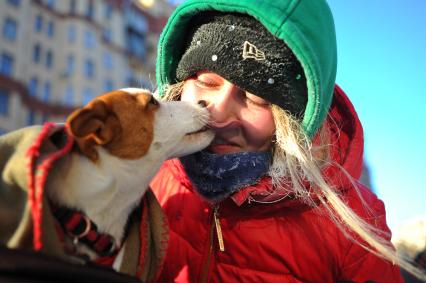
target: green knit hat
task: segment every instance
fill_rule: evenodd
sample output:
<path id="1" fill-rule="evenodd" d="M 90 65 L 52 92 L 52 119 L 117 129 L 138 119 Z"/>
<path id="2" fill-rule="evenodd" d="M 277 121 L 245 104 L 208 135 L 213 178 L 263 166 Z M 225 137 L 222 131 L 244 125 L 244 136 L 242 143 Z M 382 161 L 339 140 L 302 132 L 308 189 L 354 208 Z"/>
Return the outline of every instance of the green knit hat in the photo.
<path id="1" fill-rule="evenodd" d="M 313 137 L 326 118 L 333 96 L 337 65 L 337 56 L 334 23 L 332 15 L 326 0 L 194 0 L 187 0 L 178 6 L 170 17 L 160 37 L 158 46 L 156 78 L 161 96 L 164 91 L 164 86 L 178 82 L 176 71 L 179 62 L 186 49 L 186 36 L 191 28 L 192 20 L 207 11 L 211 11 L 246 14 L 256 19 L 273 35 L 284 42 L 290 49 L 303 67 L 307 88 L 307 101 L 301 124 L 307 135 Z"/>

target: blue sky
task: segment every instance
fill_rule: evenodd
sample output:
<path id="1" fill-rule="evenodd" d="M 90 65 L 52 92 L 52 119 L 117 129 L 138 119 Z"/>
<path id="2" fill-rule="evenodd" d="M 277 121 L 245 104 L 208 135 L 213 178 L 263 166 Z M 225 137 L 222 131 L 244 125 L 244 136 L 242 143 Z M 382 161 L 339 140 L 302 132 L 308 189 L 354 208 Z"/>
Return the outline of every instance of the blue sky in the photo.
<path id="1" fill-rule="evenodd" d="M 426 77 L 426 1 L 418 0 L 357 0 L 328 0 L 335 19 L 338 47 L 338 67 L 337 82 L 345 91 L 353 102 L 363 124 L 365 135 L 365 159 L 371 170 L 373 185 L 377 194 L 386 204 L 388 223 L 393 230 L 409 219 L 422 215 L 426 218 L 426 185 L 422 177 L 426 177 L 426 132 L 426 93 L 425 89 Z"/>

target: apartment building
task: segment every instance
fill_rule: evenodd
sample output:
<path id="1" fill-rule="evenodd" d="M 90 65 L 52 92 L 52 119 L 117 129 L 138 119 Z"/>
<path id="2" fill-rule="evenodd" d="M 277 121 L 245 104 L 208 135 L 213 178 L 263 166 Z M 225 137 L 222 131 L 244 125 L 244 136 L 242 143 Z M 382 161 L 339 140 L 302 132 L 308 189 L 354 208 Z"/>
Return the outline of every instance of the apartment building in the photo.
<path id="1" fill-rule="evenodd" d="M 1 0 L 0 8 L 0 134 L 28 125 L 39 124 L 49 121 L 62 122 L 75 107 L 85 104 L 99 94 L 113 89 L 125 87 L 153 87 L 155 83 L 155 53 L 158 36 L 173 7 L 164 1 L 152 1 L 146 6 L 146 1 L 114 0 Z"/>

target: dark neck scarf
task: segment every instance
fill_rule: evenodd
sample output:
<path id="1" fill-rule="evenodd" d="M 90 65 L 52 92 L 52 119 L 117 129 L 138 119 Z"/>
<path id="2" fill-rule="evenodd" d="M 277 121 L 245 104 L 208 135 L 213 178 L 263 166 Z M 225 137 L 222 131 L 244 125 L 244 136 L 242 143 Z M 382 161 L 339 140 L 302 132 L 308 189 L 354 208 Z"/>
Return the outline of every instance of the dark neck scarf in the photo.
<path id="1" fill-rule="evenodd" d="M 211 202 L 219 202 L 225 199 L 232 194 L 247 186 L 255 184 L 258 180 L 266 174 L 269 168 L 271 157 L 271 152 L 242 152 L 227 154 L 216 154 L 205 151 L 202 151 L 180 158 L 180 160 L 190 180 L 199 194 Z"/>

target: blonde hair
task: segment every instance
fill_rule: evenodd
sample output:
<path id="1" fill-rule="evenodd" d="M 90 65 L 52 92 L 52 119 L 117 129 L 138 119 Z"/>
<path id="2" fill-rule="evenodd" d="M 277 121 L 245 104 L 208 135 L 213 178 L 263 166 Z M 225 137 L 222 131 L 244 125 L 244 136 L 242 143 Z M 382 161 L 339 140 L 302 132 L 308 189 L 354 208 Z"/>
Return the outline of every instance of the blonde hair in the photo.
<path id="1" fill-rule="evenodd" d="M 364 202 L 355 180 L 343 167 L 331 160 L 330 155 L 330 133 L 326 121 L 319 131 L 318 144 L 313 145 L 311 140 L 304 132 L 299 122 L 288 113 L 278 106 L 272 105 L 271 107 L 276 128 L 273 151 L 273 160 L 268 173 L 272 180 L 274 191 L 270 194 L 277 194 L 285 198 L 290 192 L 305 203 L 313 207 L 318 206 L 314 201 L 319 201 L 329 217 L 347 238 L 380 257 L 403 268 L 417 277 L 426 281 L 426 277 L 424 272 L 410 263 L 408 259 L 396 253 L 391 243 L 384 238 L 389 234 L 368 223 L 360 217 L 349 207 L 344 202 L 340 197 L 338 191 L 326 181 L 322 174 L 322 170 L 328 166 L 336 166 L 349 180 L 363 203 L 365 208 L 369 211 L 368 205 Z M 168 100 L 179 100 L 183 86 L 183 82 L 166 87 L 163 99 Z M 361 240 L 357 239 L 350 231 L 355 232 Z M 310 184 L 309 188 L 305 187 L 306 181 Z"/>

